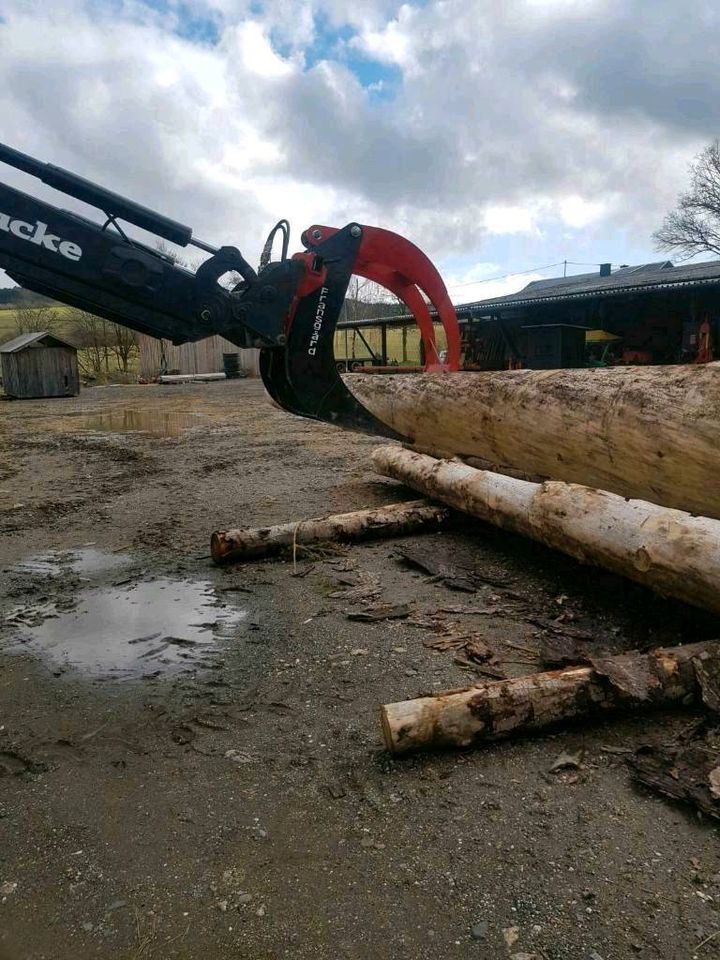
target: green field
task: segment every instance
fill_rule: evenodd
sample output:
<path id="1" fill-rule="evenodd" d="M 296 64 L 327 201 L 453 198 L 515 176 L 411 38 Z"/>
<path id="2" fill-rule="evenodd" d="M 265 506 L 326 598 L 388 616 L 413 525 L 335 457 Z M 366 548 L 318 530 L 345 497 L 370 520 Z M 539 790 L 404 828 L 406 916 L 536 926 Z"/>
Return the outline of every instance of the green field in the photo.
<path id="1" fill-rule="evenodd" d="M 420 335 L 418 327 L 410 326 L 406 328 L 389 328 L 387 332 L 387 341 L 388 361 L 403 364 L 420 364 Z M 340 330 L 335 334 L 335 357 L 340 358 L 365 358 L 369 356 L 368 350 L 358 333 L 350 330 Z M 52 326 L 53 332 L 73 343 L 72 324 L 70 320 L 72 308 L 61 305 L 50 307 L 58 318 L 58 322 Z M 15 323 L 17 311 L 14 307 L 0 308 L 0 345 L 18 335 Z M 381 347 L 381 329 L 369 327 L 361 330 L 365 339 L 375 353 L 379 354 Z M 445 331 L 437 323 L 435 327 L 438 350 L 446 348 Z M 80 350 L 80 358 L 82 364 L 84 351 Z"/>
<path id="2" fill-rule="evenodd" d="M 0 344 L 12 339 L 17 335 L 17 330 L 15 325 L 17 309 L 13 307 L 7 308 L 0 308 Z M 65 320 L 71 313 L 72 308 L 60 305 L 56 307 L 54 305 L 51 309 L 58 318 L 59 322 L 55 325 L 53 325 L 53 329 L 59 336 L 71 338 L 71 325 Z"/>
<path id="3" fill-rule="evenodd" d="M 420 329 L 412 325 L 405 328 L 391 327 L 387 329 L 387 358 L 390 363 L 408 364 L 415 365 L 420 363 Z M 335 333 L 335 357 L 345 359 L 369 357 L 369 350 L 356 330 L 343 329 Z M 374 353 L 379 355 L 382 341 L 380 328 L 367 327 L 362 329 L 362 335 Z M 442 325 L 434 324 L 438 350 L 446 349 L 446 338 Z"/>
<path id="4" fill-rule="evenodd" d="M 96 383 L 117 382 L 136 382 L 139 365 L 139 354 L 136 348 L 130 358 L 127 372 L 122 371 L 115 355 L 111 350 L 101 359 L 96 351 L 78 347 L 78 360 L 82 377 Z M 74 308 L 62 305 L 52 305 L 49 310 L 54 314 L 55 320 L 50 326 L 51 332 L 77 346 L 77 338 L 73 333 L 72 312 Z M 0 308 L 0 345 L 15 338 L 18 334 L 16 323 L 17 308 L 12 307 Z"/>

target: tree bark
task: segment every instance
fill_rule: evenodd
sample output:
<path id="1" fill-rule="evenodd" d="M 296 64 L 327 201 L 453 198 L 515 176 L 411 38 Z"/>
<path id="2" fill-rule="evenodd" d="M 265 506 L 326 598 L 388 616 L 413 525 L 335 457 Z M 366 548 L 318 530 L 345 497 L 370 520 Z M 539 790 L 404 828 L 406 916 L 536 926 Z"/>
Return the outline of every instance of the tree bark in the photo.
<path id="1" fill-rule="evenodd" d="M 425 495 L 495 525 L 532 538 L 586 563 L 601 566 L 660 592 L 720 614 L 720 521 L 669 509 L 639 500 L 630 500 L 602 490 L 556 481 L 535 483 L 477 469 L 457 461 L 444 461 L 396 446 L 383 446 L 373 451 L 373 463 L 378 473 L 395 478 Z"/>
<path id="2" fill-rule="evenodd" d="M 720 519 L 720 369 L 710 365 L 592 369 L 534 370 L 383 377 L 356 375 L 347 378 L 346 385 L 374 415 L 407 438 L 414 448 L 439 456 L 478 456 L 502 473 L 506 468 L 532 475 L 578 483 Z"/>
<path id="3" fill-rule="evenodd" d="M 395 754 L 444 747 L 465 747 L 502 738 L 516 733 L 537 731 L 575 718 L 586 718 L 641 707 L 666 706 L 678 703 L 701 702 L 705 697 L 697 673 L 697 665 L 719 657 L 715 643 L 699 643 L 642 654 L 636 652 L 599 660 L 591 666 L 573 667 L 504 680 L 484 682 L 470 688 L 384 705 L 380 711 L 386 746 Z"/>
<path id="4" fill-rule="evenodd" d="M 211 540 L 211 551 L 214 562 L 221 563 L 252 559 L 277 553 L 293 545 L 332 540 L 351 541 L 411 534 L 428 529 L 436 529 L 448 521 L 450 512 L 447 508 L 430 504 L 422 499 L 320 518 L 316 518 L 261 528 L 247 528 L 213 532 Z"/>

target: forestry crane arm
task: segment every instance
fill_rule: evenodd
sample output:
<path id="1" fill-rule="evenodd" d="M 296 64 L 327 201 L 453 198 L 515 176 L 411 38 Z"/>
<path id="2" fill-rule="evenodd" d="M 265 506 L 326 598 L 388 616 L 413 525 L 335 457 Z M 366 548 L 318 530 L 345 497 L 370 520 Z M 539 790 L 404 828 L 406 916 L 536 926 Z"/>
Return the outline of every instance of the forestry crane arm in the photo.
<path id="1" fill-rule="evenodd" d="M 298 415 L 326 421 L 348 428 L 393 437 L 398 436 L 359 404 L 340 378 L 334 358 L 334 333 L 352 273 L 380 283 L 401 299 L 416 318 L 424 344 L 428 371 L 453 371 L 459 369 L 460 339 L 456 315 L 442 280 L 429 259 L 412 243 L 389 231 L 352 223 L 340 229 L 314 225 L 301 234 L 305 252 L 286 258 L 288 226 L 283 220 L 270 233 L 257 274 L 233 245 L 214 248 L 193 237 L 192 229 L 69 172 L 0 144 L 0 160 L 36 177 L 53 188 L 102 210 L 106 220 L 101 224 L 58 208 L 0 182 L 0 267 L 22 286 L 151 336 L 166 338 L 177 344 L 218 334 L 241 347 L 261 348 L 260 369 L 267 390 L 280 406 Z M 124 220 L 181 247 L 193 245 L 212 255 L 193 273 L 174 262 L 173 257 L 127 236 L 118 221 Z M 447 340 L 447 360 L 440 362 L 428 300 L 444 328 Z M 281 229 L 284 236 L 282 260 L 267 263 L 275 233 Z M 237 272 L 243 279 L 229 290 L 218 282 L 228 272 Z"/>

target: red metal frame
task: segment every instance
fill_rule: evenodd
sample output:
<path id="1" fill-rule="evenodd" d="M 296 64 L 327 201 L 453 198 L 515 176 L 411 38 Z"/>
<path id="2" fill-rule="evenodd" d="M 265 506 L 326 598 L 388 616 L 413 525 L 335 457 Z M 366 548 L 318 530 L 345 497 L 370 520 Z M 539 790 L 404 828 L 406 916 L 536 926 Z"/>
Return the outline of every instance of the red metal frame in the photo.
<path id="1" fill-rule="evenodd" d="M 388 289 L 402 300 L 416 319 L 425 349 L 425 370 L 429 372 L 454 372 L 460 369 L 460 332 L 456 314 L 443 281 L 433 264 L 421 250 L 408 240 L 390 231 L 375 227 L 361 226 L 362 236 L 357 258 L 353 267 L 353 273 L 378 283 Z M 432 317 L 423 293 L 435 309 L 445 332 L 447 341 L 447 357 L 444 363 L 440 361 Z M 303 235 L 310 245 L 320 244 L 338 232 L 337 228 L 313 224 Z M 309 254 L 296 254 L 296 258 L 306 258 Z"/>

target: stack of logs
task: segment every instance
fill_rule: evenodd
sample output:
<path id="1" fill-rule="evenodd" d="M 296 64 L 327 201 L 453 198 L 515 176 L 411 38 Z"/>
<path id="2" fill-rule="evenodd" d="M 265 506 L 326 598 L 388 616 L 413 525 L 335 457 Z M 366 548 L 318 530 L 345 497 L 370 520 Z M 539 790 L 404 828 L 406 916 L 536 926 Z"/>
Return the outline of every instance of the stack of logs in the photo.
<path id="1" fill-rule="evenodd" d="M 378 418 L 407 438 L 412 450 L 396 445 L 381 446 L 373 455 L 374 469 L 445 505 L 441 507 L 419 501 L 260 531 L 230 531 L 213 535 L 213 556 L 218 562 L 329 537 L 346 539 L 414 532 L 447 522 L 447 507 L 534 539 L 586 563 L 601 566 L 685 602 L 720 614 L 720 366 L 657 367 L 380 377 L 354 376 L 347 385 Z M 536 729 L 563 717 L 615 710 L 640 703 L 708 702 L 699 664 L 717 657 L 705 644 L 635 655 L 608 666 L 599 664 L 485 684 L 466 690 L 385 706 L 382 715 L 386 744 L 398 753 L 424 746 L 465 745 L 525 728 Z M 630 687 L 616 677 L 631 676 Z"/>

